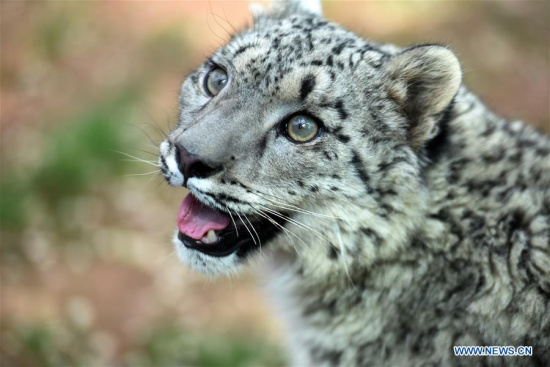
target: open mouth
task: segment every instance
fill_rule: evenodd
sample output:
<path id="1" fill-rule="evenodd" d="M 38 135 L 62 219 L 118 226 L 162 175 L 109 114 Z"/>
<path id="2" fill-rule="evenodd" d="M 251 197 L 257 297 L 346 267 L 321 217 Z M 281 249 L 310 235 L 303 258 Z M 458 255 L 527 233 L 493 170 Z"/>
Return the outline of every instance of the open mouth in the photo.
<path id="1" fill-rule="evenodd" d="M 274 216 L 269 219 L 264 217 L 237 215 L 230 216 L 229 214 L 208 206 L 189 193 L 182 202 L 178 215 L 178 239 L 188 248 L 199 251 L 210 256 L 223 257 L 235 253 L 242 258 L 251 251 L 263 245 L 276 235 L 284 224 L 284 220 Z"/>

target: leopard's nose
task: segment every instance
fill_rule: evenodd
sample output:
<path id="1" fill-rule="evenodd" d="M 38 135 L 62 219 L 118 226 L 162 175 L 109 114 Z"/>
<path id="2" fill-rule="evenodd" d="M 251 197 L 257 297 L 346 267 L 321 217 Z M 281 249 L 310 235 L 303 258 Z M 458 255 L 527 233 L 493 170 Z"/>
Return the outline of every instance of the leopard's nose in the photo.
<path id="1" fill-rule="evenodd" d="M 180 144 L 176 144 L 176 162 L 177 162 L 179 171 L 183 174 L 183 186 L 187 186 L 187 182 L 189 178 L 207 178 L 222 170 L 222 166 L 218 165 L 214 167 L 206 163 L 203 158 L 188 151 Z"/>

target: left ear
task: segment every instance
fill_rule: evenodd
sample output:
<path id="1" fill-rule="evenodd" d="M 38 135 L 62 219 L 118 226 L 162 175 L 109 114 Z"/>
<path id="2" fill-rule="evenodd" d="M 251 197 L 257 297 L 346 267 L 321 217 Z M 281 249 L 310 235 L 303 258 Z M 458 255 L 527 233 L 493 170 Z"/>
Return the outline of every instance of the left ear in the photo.
<path id="1" fill-rule="evenodd" d="M 461 71 L 459 62 L 455 55 L 447 47 L 436 45 L 424 45 L 407 49 L 391 58 L 386 65 L 386 71 L 389 78 L 388 89 L 390 96 L 397 101 L 408 120 L 408 130 L 409 142 L 414 149 L 421 147 L 426 141 L 435 136 L 438 130 L 437 122 L 456 94 L 461 83 Z"/>
<path id="2" fill-rule="evenodd" d="M 299 13 L 306 13 L 321 16 L 322 14 L 321 0 L 274 0 L 271 4 L 271 9 L 276 12 L 284 13 L 286 15 L 291 15 Z"/>

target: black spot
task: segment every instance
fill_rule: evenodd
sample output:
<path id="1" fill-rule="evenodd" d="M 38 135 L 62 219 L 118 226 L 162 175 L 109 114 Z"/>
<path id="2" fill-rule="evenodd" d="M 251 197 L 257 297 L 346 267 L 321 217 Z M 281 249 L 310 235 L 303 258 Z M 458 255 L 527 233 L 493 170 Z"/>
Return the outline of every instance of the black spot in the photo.
<path id="1" fill-rule="evenodd" d="M 312 186 L 310 189 L 311 192 L 316 192 L 318 191 L 318 187 L 316 186 Z"/>
<path id="2" fill-rule="evenodd" d="M 302 81 L 302 82 L 300 90 L 300 100 L 304 100 L 314 88 L 315 86 L 315 78 L 312 74 L 308 74 Z"/>
<path id="3" fill-rule="evenodd" d="M 348 115 L 347 111 L 344 109 L 343 102 L 342 100 L 338 100 L 335 105 L 335 107 L 337 110 L 341 119 L 343 120 L 347 119 Z"/>
<path id="4" fill-rule="evenodd" d="M 357 151 L 353 150 L 353 157 L 351 161 L 351 163 L 355 166 L 356 172 L 359 177 L 364 184 L 366 189 L 366 193 L 370 193 L 372 190 L 369 185 L 370 178 L 368 174 L 365 170 L 364 163 L 360 157 Z"/>
<path id="5" fill-rule="evenodd" d="M 327 151 L 323 151 L 323 153 L 328 160 L 332 160 L 332 159 L 328 152 Z"/>
<path id="6" fill-rule="evenodd" d="M 311 352 L 312 358 L 315 365 L 324 365 L 335 366 L 340 364 L 341 357 L 343 353 L 342 351 L 330 350 L 326 350 L 319 348 L 313 348 Z"/>
<path id="7" fill-rule="evenodd" d="M 298 180 L 297 182 L 298 186 L 303 187 L 304 187 L 304 183 L 302 181 Z"/>
<path id="8" fill-rule="evenodd" d="M 550 153 L 550 149 L 549 149 L 545 147 L 538 147 L 535 151 L 536 154 L 540 156 L 545 157 L 549 155 Z"/>
<path id="9" fill-rule="evenodd" d="M 244 204 L 244 202 L 232 196 L 224 194 L 225 193 L 220 193 L 216 194 L 210 194 L 210 196 L 214 198 L 216 201 L 224 203 L 229 202 L 235 203 L 238 204 Z"/>
<path id="10" fill-rule="evenodd" d="M 335 186 L 331 186 L 330 189 L 332 191 L 339 191 L 339 188 Z"/>
<path id="11" fill-rule="evenodd" d="M 475 292 L 473 293 L 477 294 L 483 289 L 486 283 L 485 278 L 483 275 L 484 274 L 480 274 L 478 281 L 476 285 Z M 523 256 L 523 253 L 522 254 Z"/>
<path id="12" fill-rule="evenodd" d="M 380 245 L 382 241 L 382 239 L 378 233 L 374 230 L 370 228 L 365 227 L 361 227 L 360 230 L 361 232 L 371 239 L 376 246 Z"/>
<path id="13" fill-rule="evenodd" d="M 247 50 L 247 49 L 251 47 L 250 45 L 245 45 L 247 46 L 242 46 L 234 53 L 234 57 L 242 53 Z"/>
<path id="14" fill-rule="evenodd" d="M 486 163 L 489 164 L 493 164 L 502 160 L 505 156 L 505 149 L 501 147 L 500 149 L 492 150 L 486 152 L 481 155 L 481 159 Z"/>
<path id="15" fill-rule="evenodd" d="M 525 218 L 526 216 L 524 212 L 519 210 L 516 210 L 506 217 L 504 221 L 504 225 L 510 234 L 526 227 L 524 223 L 526 222 Z"/>
<path id="16" fill-rule="evenodd" d="M 326 62 L 328 66 L 333 66 L 333 56 L 331 55 L 327 58 Z"/>
<path id="17" fill-rule="evenodd" d="M 320 60 L 313 60 L 312 62 L 311 60 L 311 65 L 318 66 L 322 66 L 323 64 L 324 63 Z"/>
<path id="18" fill-rule="evenodd" d="M 258 150 L 259 148 L 258 157 L 260 160 L 263 156 L 266 150 L 267 140 L 267 135 L 260 140 Z"/>
<path id="19" fill-rule="evenodd" d="M 333 173 L 332 178 L 336 179 L 340 179 L 340 176 L 338 174 L 334 174 Z"/>
<path id="20" fill-rule="evenodd" d="M 333 46 L 332 52 L 337 55 L 339 55 L 346 46 L 347 42 L 345 41 L 338 45 L 334 47 Z"/>
<path id="21" fill-rule="evenodd" d="M 314 49 L 314 45 L 311 33 L 309 31 L 307 34 L 307 39 L 308 47 L 310 51 Z"/>
<path id="22" fill-rule="evenodd" d="M 382 197 L 387 195 L 392 196 L 397 196 L 397 192 L 394 190 L 390 188 L 388 189 L 379 189 L 378 191 Z"/>
<path id="23" fill-rule="evenodd" d="M 340 141 L 344 143 L 348 143 L 350 141 L 350 137 L 346 135 L 342 134 L 338 134 L 337 136 L 336 134 L 337 139 Z"/>
<path id="24" fill-rule="evenodd" d="M 495 132 L 497 128 L 496 124 L 490 124 L 480 136 L 487 137 L 491 135 Z"/>
<path id="25" fill-rule="evenodd" d="M 331 244 L 329 248 L 329 258 L 335 260 L 333 259 L 337 259 L 340 255 L 340 249 Z"/>

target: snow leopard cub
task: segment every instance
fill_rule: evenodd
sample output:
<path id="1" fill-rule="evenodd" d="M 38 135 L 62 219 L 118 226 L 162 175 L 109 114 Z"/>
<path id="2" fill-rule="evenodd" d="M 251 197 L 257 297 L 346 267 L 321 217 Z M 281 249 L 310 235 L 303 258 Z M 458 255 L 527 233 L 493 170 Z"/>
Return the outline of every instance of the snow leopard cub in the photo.
<path id="1" fill-rule="evenodd" d="M 550 358 L 550 140 L 520 122 L 507 122 L 492 113 L 461 84 L 461 71 L 458 60 L 448 48 L 437 45 L 423 45 L 406 48 L 371 43 L 322 18 L 320 4 L 314 1 L 276 1 L 268 10 L 253 7 L 254 25 L 235 36 L 186 79 L 181 89 L 179 123 L 160 147 L 162 172 L 172 186 L 185 186 L 190 192 L 181 203 L 174 242 L 181 260 L 195 270 L 213 276 L 235 272 L 253 257 L 261 260 L 274 297 L 286 321 L 292 365 L 393 366 L 493 366 L 548 365 Z M 452 350 L 455 345 L 533 346 L 532 357 L 455 357 Z"/>

